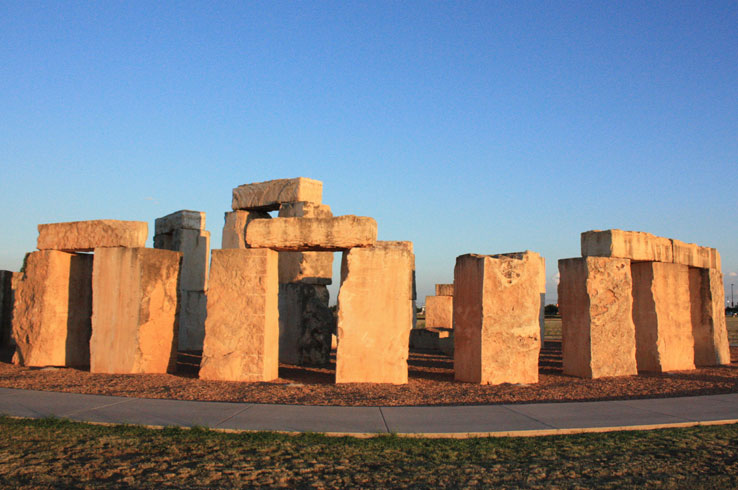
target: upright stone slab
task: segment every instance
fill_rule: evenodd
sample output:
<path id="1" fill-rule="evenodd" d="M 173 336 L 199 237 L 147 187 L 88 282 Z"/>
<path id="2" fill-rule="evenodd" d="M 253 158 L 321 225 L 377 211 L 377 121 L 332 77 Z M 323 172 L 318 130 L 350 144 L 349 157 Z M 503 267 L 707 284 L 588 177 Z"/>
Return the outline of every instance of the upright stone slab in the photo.
<path id="1" fill-rule="evenodd" d="M 178 348 L 179 351 L 202 351 L 205 333 L 205 322 L 207 315 L 207 305 L 206 292 L 202 291 L 190 291 L 180 290 L 178 300 L 179 308 L 179 312 L 177 320 Z"/>
<path id="2" fill-rule="evenodd" d="M 692 332 L 692 320 L 690 308 L 690 291 L 688 266 L 679 264 L 653 262 L 631 263 L 631 269 L 633 280 L 633 317 L 636 334 L 636 357 L 639 371 L 660 372 L 695 369 L 694 358 L 694 338 Z"/>
<path id="3" fill-rule="evenodd" d="M 182 253 L 167 250 L 117 247 L 95 249 L 93 276 L 93 299 L 92 336 L 90 342 L 90 371 L 101 373 L 159 373 L 174 372 L 176 367 L 177 341 L 175 318 L 177 311 L 177 286 Z"/>
<path id="4" fill-rule="evenodd" d="M 375 243 L 377 235 L 377 222 L 372 218 L 348 215 L 329 218 L 279 218 L 268 220 L 254 220 L 250 222 L 246 230 L 246 244 L 252 248 L 268 248 L 282 252 L 287 251 L 321 251 L 326 252 L 341 251 L 357 247 L 369 247 Z"/>
<path id="5" fill-rule="evenodd" d="M 213 250 L 207 304 L 207 316 L 202 360 L 199 374 L 201 379 L 235 381 L 268 381 L 278 378 L 279 333 L 278 286 L 278 254 L 274 251 L 262 249 Z"/>
<path id="6" fill-rule="evenodd" d="M 89 344 L 92 306 L 92 279 L 93 257 L 88 254 L 73 254 L 57 251 L 47 250 L 28 254 L 25 263 L 25 272 L 15 283 L 14 299 L 15 303 L 12 324 L 13 337 L 16 343 L 16 351 L 13 362 L 25 366 L 67 366 L 82 367 L 90 364 Z"/>
<path id="7" fill-rule="evenodd" d="M 695 365 L 699 367 L 722 365 L 729 365 L 731 361 L 724 306 L 724 293 L 723 276 L 718 270 L 710 268 L 689 268 L 690 305 L 692 326 L 692 332 L 694 339 L 694 357 Z"/>
<path id="8" fill-rule="evenodd" d="M 259 210 L 266 211 L 279 209 L 282 203 L 302 202 L 321 203 L 322 197 L 322 182 L 307 178 L 300 177 L 293 179 L 281 179 L 242 185 L 233 189 L 232 210 Z"/>
<path id="9" fill-rule="evenodd" d="M 332 335 L 335 330 L 335 320 L 329 306 L 329 293 L 326 286 L 302 283 L 279 284 L 279 362 L 290 364 L 314 366 L 324 366 L 330 364 L 331 340 Z"/>
<path id="10" fill-rule="evenodd" d="M 612 376 L 637 375 L 635 331 L 632 315 L 632 284 L 630 260 L 604 257 L 585 257 L 559 260 L 560 281 L 558 287 L 558 299 L 562 322 L 563 374 L 585 378 L 598 378 Z"/>
<path id="11" fill-rule="evenodd" d="M 539 325 L 540 292 L 541 270 L 545 270 L 544 259 L 535 252 L 527 252 L 489 256 L 472 254 L 457 257 L 454 275 L 454 362 L 455 380 L 485 384 L 518 383 L 536 383 L 538 379 L 538 358 L 541 344 Z"/>
<path id="12" fill-rule="evenodd" d="M 436 327 L 439 328 L 453 328 L 453 296 L 426 296 L 425 308 L 426 316 L 425 324 L 426 328 Z"/>
<path id="13" fill-rule="evenodd" d="M 250 211 L 238 210 L 225 213 L 225 222 L 222 234 L 222 249 L 243 249 L 248 248 L 245 241 L 245 232 L 249 222 L 254 219 L 271 219 L 271 216 L 266 211 Z"/>
<path id="14" fill-rule="evenodd" d="M 169 233 L 154 235 L 154 248 L 181 252 L 183 255 L 179 283 L 179 289 L 187 291 L 203 291 L 207 289 L 210 249 L 210 232 L 205 230 L 177 229 Z"/>
<path id="15" fill-rule="evenodd" d="M 412 272 L 414 268 L 414 256 L 411 242 L 377 242 L 373 247 L 352 249 L 342 255 L 342 279 L 338 300 L 338 342 L 336 360 L 336 383 L 385 383 L 402 384 L 407 383 L 408 369 L 407 364 L 409 333 L 412 327 Z"/>
<path id="16" fill-rule="evenodd" d="M 435 296 L 454 296 L 454 284 L 435 284 Z"/>
<path id="17" fill-rule="evenodd" d="M 650 261 L 673 262 L 673 247 L 670 239 L 656 236 L 644 232 L 626 231 L 615 229 L 601 231 L 599 230 L 588 231 L 581 234 L 581 255 L 585 257 L 594 256 L 630 259 L 634 261 Z"/>
<path id="18" fill-rule="evenodd" d="M 333 252 L 279 252 L 279 280 L 280 284 L 296 282 L 327 285 L 331 284 L 332 280 Z M 279 212 L 279 218 L 332 218 L 332 213 L 328 205 L 305 202 L 281 204 Z"/>
<path id="19" fill-rule="evenodd" d="M 14 301 L 14 296 L 12 284 L 13 272 L 4 270 L 0 270 L 0 346 L 6 346 L 10 344 L 12 325 L 12 317 Z"/>
<path id="20" fill-rule="evenodd" d="M 111 220 L 91 220 L 86 221 L 54 223 L 38 225 L 39 234 L 37 244 L 38 250 L 57 250 L 71 252 L 88 252 L 100 247 L 144 247 L 148 234 L 148 226 L 147 222 Z"/>

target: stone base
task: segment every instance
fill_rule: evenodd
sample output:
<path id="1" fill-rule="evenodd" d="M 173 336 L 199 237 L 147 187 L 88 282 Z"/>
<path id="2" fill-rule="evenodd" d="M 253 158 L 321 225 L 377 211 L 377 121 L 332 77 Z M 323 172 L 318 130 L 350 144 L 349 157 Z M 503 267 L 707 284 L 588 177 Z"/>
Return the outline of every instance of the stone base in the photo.
<path id="1" fill-rule="evenodd" d="M 331 338 L 332 334 L 335 329 L 335 320 L 329 306 L 329 293 L 325 286 L 297 283 L 279 284 L 279 360 L 283 363 L 298 365 L 317 366 L 324 366 L 330 364 Z"/>
<path id="2" fill-rule="evenodd" d="M 138 248 L 101 248 L 95 250 L 93 277 L 93 297 L 92 336 L 90 340 L 90 371 L 101 373 L 159 373 L 174 372 L 176 368 L 177 346 L 175 323 L 177 308 L 177 287 L 181 253 L 165 250 Z"/>
<path id="3" fill-rule="evenodd" d="M 16 349 L 13 362 L 25 366 L 64 366 L 83 367 L 90 364 L 89 342 L 91 329 L 93 256 L 89 254 L 73 254 L 57 251 L 46 250 L 30 253 L 25 260 L 25 272 L 15 280 L 14 309 L 12 324 L 12 335 L 16 342 Z"/>

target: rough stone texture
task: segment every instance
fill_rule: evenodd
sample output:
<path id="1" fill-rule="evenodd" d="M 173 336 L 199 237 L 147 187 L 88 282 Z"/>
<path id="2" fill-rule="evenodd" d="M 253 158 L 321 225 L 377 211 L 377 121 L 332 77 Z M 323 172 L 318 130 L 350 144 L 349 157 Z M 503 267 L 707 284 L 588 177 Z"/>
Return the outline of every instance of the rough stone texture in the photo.
<path id="1" fill-rule="evenodd" d="M 225 213 L 225 222 L 222 233 L 222 249 L 243 249 L 247 248 L 245 240 L 245 234 L 246 228 L 249 222 L 254 219 L 271 219 L 271 217 L 267 212 L 261 211 L 248 211 L 238 210 Z"/>
<path id="2" fill-rule="evenodd" d="M 695 365 L 699 367 L 722 365 L 729 365 L 731 361 L 724 306 L 724 286 L 722 273 L 716 269 L 690 268 L 689 273 L 691 322 L 694 341 L 694 357 Z"/>
<path id="3" fill-rule="evenodd" d="M 138 221 L 101 220 L 84 221 L 43 224 L 38 225 L 39 234 L 37 244 L 38 250 L 57 250 L 71 252 L 80 252 L 91 251 L 99 247 L 144 247 L 148 234 L 148 223 Z"/>
<path id="4" fill-rule="evenodd" d="M 489 256 L 473 254 L 462 255 L 457 258 L 454 274 L 454 368 L 456 380 L 485 384 L 518 383 L 536 383 L 538 379 L 538 358 L 541 344 L 539 322 L 541 279 L 541 269 L 545 269 L 544 260 L 538 253 L 529 252 Z"/>
<path id="5" fill-rule="evenodd" d="M 436 327 L 441 328 L 453 328 L 453 296 L 427 296 L 425 302 L 425 312 L 426 316 L 425 325 L 426 328 Z"/>
<path id="6" fill-rule="evenodd" d="M 409 347 L 413 349 L 417 349 L 439 351 L 441 350 L 441 340 L 449 338 L 452 334 L 452 329 L 444 328 L 415 328 L 410 331 Z"/>
<path id="7" fill-rule="evenodd" d="M 90 364 L 89 344 L 91 324 L 93 256 L 88 254 L 73 254 L 57 251 L 48 250 L 30 253 L 25 260 L 25 273 L 13 281 L 15 305 L 12 326 L 12 334 L 16 344 L 16 352 L 12 362 L 26 366 L 86 366 Z"/>
<path id="8" fill-rule="evenodd" d="M 582 257 L 594 256 L 630 259 L 634 261 L 649 261 L 672 262 L 673 253 L 671 239 L 659 237 L 644 232 L 626 231 L 613 229 L 604 231 L 594 230 L 581 233 L 581 253 Z"/>
<path id="9" fill-rule="evenodd" d="M 249 247 L 256 248 L 268 248 L 279 251 L 339 251 L 359 247 L 368 247 L 376 243 L 377 231 L 377 224 L 373 218 L 348 215 L 331 218 L 278 218 L 270 220 L 254 220 L 250 222 L 246 230 L 246 242 Z"/>
<path id="10" fill-rule="evenodd" d="M 209 286 L 207 297 L 207 313 L 202 361 L 199 375 L 201 379 L 236 381 L 269 381 L 278 378 L 279 346 L 278 272 L 278 254 L 272 250 L 238 249 L 213 250 Z"/>
<path id="11" fill-rule="evenodd" d="M 560 281 L 558 287 L 558 299 L 562 322 L 562 349 L 564 374 L 586 378 L 597 378 L 613 376 L 637 375 L 635 331 L 632 315 L 632 282 L 630 260 L 604 257 L 586 257 L 559 260 Z"/>
<path id="12" fill-rule="evenodd" d="M 12 284 L 13 272 L 4 270 L 0 270 L 0 346 L 5 346 L 10 344 L 12 325 L 12 317 L 14 301 L 14 294 Z"/>
<path id="13" fill-rule="evenodd" d="M 210 251 L 210 232 L 205 230 L 177 229 L 169 233 L 154 235 L 154 248 L 182 252 L 183 256 L 180 273 L 179 289 L 187 291 L 205 291 L 207 287 Z"/>
<path id="14" fill-rule="evenodd" d="M 309 284 L 319 284 L 328 285 L 332 283 L 333 252 L 279 252 L 279 283 L 301 282 Z M 279 218 L 332 218 L 332 213 L 328 205 L 305 202 L 281 204 L 279 212 Z"/>
<path id="15" fill-rule="evenodd" d="M 435 296 L 454 296 L 454 284 L 435 284 Z"/>
<path id="16" fill-rule="evenodd" d="M 721 271 L 721 261 L 719 252 L 715 248 L 702 247 L 692 243 L 687 243 L 672 239 L 673 251 L 673 262 L 693 267 L 706 268 L 711 268 Z"/>
<path id="17" fill-rule="evenodd" d="M 326 286 L 301 283 L 279 284 L 279 362 L 290 364 L 314 366 L 324 366 L 330 364 L 331 337 L 336 327 L 334 317 L 329 307 L 329 293 Z"/>
<path id="18" fill-rule="evenodd" d="M 166 234 L 178 229 L 204 230 L 206 222 L 206 212 L 187 210 L 181 210 L 155 220 L 155 235 Z"/>
<path id="19" fill-rule="evenodd" d="M 90 340 L 90 371 L 101 373 L 158 373 L 173 372 L 176 366 L 177 344 L 176 325 L 178 276 L 182 254 L 174 251 L 142 248 L 119 248 L 95 248 L 93 275 L 93 299 L 92 336 Z"/>
<path id="20" fill-rule="evenodd" d="M 277 210 L 282 203 L 303 202 L 321 203 L 322 197 L 322 182 L 307 178 L 300 177 L 293 179 L 281 179 L 242 185 L 233 189 L 232 210 Z"/>
<path id="21" fill-rule="evenodd" d="M 639 371 L 658 372 L 695 369 L 694 358 L 694 342 L 690 304 L 689 270 L 686 265 L 669 263 L 645 262 L 630 264 L 633 281 L 633 318 L 636 334 L 636 358 Z"/>
<path id="22" fill-rule="evenodd" d="M 342 267 L 342 279 L 338 300 L 338 342 L 336 358 L 336 383 L 362 382 L 403 384 L 407 382 L 408 371 L 407 362 L 409 335 L 412 325 L 412 272 L 414 268 L 414 256 L 411 242 L 378 242 L 371 248 L 354 248 L 343 254 Z"/>
<path id="23" fill-rule="evenodd" d="M 203 348 L 203 344 L 205 332 L 205 322 L 207 315 L 207 306 L 206 293 L 202 291 L 179 291 L 179 310 L 177 331 L 178 333 L 178 349 L 181 351 L 201 351 Z"/>

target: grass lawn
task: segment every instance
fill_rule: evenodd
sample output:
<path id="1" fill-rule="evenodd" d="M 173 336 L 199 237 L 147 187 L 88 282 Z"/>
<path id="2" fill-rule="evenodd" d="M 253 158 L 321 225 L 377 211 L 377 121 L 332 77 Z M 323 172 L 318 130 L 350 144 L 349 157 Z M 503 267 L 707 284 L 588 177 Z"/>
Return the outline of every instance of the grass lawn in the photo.
<path id="1" fill-rule="evenodd" d="M 407 487 L 466 486 L 548 488 L 553 487 L 644 488 L 735 488 L 738 484 L 738 425 L 534 438 L 493 438 L 458 440 L 412 439 L 384 436 L 369 439 L 331 438 L 313 434 L 292 436 L 270 433 L 228 434 L 199 429 L 191 430 L 175 429 L 155 430 L 129 426 L 104 427 L 49 419 L 35 421 L 0 418 L 0 480 L 4 487 L 102 488 L 107 487 L 226 487 L 262 485 L 292 487 Z"/>

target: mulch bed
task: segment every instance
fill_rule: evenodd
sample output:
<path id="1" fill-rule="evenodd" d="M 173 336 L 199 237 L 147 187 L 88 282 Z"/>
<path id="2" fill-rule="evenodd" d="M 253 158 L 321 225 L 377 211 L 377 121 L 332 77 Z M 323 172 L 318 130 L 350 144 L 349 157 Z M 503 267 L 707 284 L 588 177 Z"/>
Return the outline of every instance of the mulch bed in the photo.
<path id="1" fill-rule="evenodd" d="M 588 380 L 563 375 L 561 367 L 561 342 L 546 341 L 539 360 L 539 383 L 534 385 L 515 385 L 507 384 L 492 386 L 453 382 L 453 358 L 436 353 L 416 351 L 409 353 L 409 382 L 405 385 L 369 384 L 334 384 L 335 364 L 325 368 L 311 368 L 280 365 L 278 381 L 264 383 L 201 381 L 196 375 L 200 357 L 196 355 L 180 353 L 177 375 L 122 375 L 94 374 L 84 370 L 65 368 L 25 368 L 10 364 L 10 351 L 0 352 L 0 387 L 147 398 L 309 405 L 358 406 L 463 405 L 513 403 L 584 401 L 691 396 L 738 392 L 738 347 L 731 347 L 732 365 L 668 373 Z"/>

